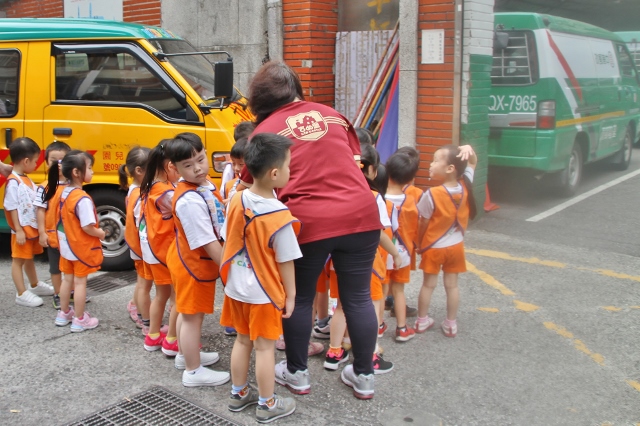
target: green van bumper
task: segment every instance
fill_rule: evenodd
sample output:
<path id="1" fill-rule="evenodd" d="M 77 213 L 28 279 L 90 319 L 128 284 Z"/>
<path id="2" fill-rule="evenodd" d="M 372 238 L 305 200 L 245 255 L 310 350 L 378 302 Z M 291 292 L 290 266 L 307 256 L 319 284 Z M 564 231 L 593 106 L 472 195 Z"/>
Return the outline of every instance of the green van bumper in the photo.
<path id="1" fill-rule="evenodd" d="M 496 166 L 531 169 L 544 172 L 553 172 L 563 170 L 566 166 L 570 153 L 572 144 L 565 148 L 565 144 L 557 143 L 558 135 L 556 131 L 535 131 L 531 129 L 500 129 L 492 128 L 490 133 L 488 150 L 490 166 Z"/>

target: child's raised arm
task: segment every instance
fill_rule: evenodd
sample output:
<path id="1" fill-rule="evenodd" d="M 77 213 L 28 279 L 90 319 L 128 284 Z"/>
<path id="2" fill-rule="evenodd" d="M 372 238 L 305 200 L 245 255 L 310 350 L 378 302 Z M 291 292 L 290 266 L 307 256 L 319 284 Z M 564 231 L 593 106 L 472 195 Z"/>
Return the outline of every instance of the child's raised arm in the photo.
<path id="1" fill-rule="evenodd" d="M 471 145 L 464 145 L 459 147 L 460 153 L 456 156 L 464 160 L 466 160 L 469 167 L 475 170 L 477 163 L 477 157 Z"/>

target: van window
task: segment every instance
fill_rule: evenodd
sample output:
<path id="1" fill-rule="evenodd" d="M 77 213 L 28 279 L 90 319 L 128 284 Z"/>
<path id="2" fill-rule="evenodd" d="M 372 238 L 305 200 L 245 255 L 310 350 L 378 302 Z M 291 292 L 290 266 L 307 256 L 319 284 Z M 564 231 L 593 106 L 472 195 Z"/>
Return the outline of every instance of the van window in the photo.
<path id="1" fill-rule="evenodd" d="M 528 31 L 508 31 L 509 39 L 507 47 L 503 49 L 495 48 L 493 52 L 493 62 L 491 75 L 492 85 L 498 86 L 503 85 L 529 85 L 537 82 L 539 77 L 537 52 L 533 33 Z"/>
<path id="2" fill-rule="evenodd" d="M 635 71 L 634 66 L 632 60 L 627 51 L 624 45 L 616 45 L 618 56 L 621 75 L 625 77 L 635 77 Z"/>
<path id="3" fill-rule="evenodd" d="M 0 50 L 0 117 L 14 117 L 18 110 L 18 82 L 20 67 L 20 53 L 16 50 Z"/>
<path id="4" fill-rule="evenodd" d="M 144 104 L 171 118 L 178 119 L 186 119 L 186 109 L 161 80 L 148 69 L 145 64 L 134 56 L 128 53 L 96 52 L 98 53 L 61 53 L 56 55 L 56 100 L 62 101 L 67 100 L 94 102 L 110 102 Z"/>

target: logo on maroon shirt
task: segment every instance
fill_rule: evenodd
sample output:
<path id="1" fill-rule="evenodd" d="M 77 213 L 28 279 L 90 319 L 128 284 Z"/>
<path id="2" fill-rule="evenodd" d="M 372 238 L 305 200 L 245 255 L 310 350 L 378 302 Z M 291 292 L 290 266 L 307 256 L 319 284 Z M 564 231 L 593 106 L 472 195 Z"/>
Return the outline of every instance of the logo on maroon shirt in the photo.
<path id="1" fill-rule="evenodd" d="M 322 115 L 318 112 L 314 110 L 288 117 L 286 120 L 287 125 L 295 137 L 302 140 L 311 141 L 316 141 L 326 134 L 328 129 L 327 123 Z"/>

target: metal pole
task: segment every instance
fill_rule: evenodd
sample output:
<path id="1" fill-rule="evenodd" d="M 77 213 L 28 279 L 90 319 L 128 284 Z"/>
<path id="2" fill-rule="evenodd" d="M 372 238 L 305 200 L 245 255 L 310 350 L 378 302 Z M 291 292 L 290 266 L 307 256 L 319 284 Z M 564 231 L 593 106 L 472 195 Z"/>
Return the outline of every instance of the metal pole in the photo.
<path id="1" fill-rule="evenodd" d="M 461 127 L 462 78 L 462 72 L 463 54 L 462 45 L 463 23 L 463 0 L 455 0 L 454 43 L 454 70 L 453 101 L 452 145 L 460 145 Z"/>

